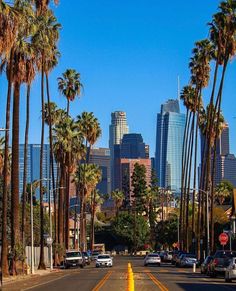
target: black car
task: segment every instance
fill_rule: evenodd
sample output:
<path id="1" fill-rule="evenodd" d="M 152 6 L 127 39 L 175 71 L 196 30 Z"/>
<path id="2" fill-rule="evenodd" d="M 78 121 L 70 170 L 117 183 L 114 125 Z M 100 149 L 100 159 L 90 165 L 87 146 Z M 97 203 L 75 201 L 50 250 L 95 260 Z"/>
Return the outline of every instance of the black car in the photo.
<path id="1" fill-rule="evenodd" d="M 213 258 L 212 256 L 207 256 L 203 263 L 201 265 L 201 274 L 207 274 L 208 272 L 208 267 Z"/>
<path id="2" fill-rule="evenodd" d="M 211 277 L 215 277 L 220 274 L 224 275 L 225 273 L 225 271 L 229 264 L 230 264 L 231 258 L 236 257 L 236 253 L 235 251 L 225 250 L 221 250 L 216 252 L 211 261 L 209 264 L 208 273 L 210 276 Z"/>

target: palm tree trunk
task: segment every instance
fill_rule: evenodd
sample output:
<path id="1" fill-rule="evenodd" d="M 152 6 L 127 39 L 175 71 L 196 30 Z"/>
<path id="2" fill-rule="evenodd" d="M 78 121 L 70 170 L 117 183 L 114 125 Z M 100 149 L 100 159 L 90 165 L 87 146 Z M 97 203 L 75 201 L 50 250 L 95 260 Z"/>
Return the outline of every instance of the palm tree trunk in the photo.
<path id="1" fill-rule="evenodd" d="M 189 165 L 187 168 L 188 175 L 186 175 L 187 179 L 186 180 L 187 193 L 186 198 L 186 245 L 187 253 L 189 250 L 189 209 L 190 191 L 190 184 L 192 169 L 192 157 L 193 147 L 194 137 L 195 119 L 195 113 L 193 113 L 191 130 L 189 143 L 189 147 L 188 151 L 189 151 L 188 161 Z"/>
<path id="2" fill-rule="evenodd" d="M 52 180 L 53 193 L 54 207 L 54 240 L 56 243 L 57 233 L 57 225 L 56 206 L 57 206 L 56 201 L 56 191 L 54 191 L 56 188 L 55 178 L 54 171 L 54 163 L 53 146 L 52 129 L 51 110 L 51 105 L 50 107 L 51 102 L 50 98 L 49 81 L 48 75 L 46 72 L 46 81 L 47 99 L 48 106 L 49 120 L 49 134 L 50 152 L 50 168 Z"/>
<path id="3" fill-rule="evenodd" d="M 44 195 L 43 188 L 43 183 L 42 179 L 47 177 L 43 177 L 43 169 L 44 149 L 44 125 L 45 121 L 44 106 L 44 57 L 42 57 L 41 81 L 41 108 L 42 112 L 41 121 L 41 138 L 40 159 L 40 260 L 39 264 L 38 269 L 46 269 L 46 267 L 44 259 L 44 227 L 43 229 L 44 223 L 44 218 L 43 197 L 43 193 Z"/>
<path id="4" fill-rule="evenodd" d="M 64 182 L 64 178 L 65 176 L 64 171 L 64 167 L 61 163 L 60 166 L 61 170 L 60 177 L 60 185 L 59 194 L 58 211 L 58 242 L 61 247 L 64 245 L 63 233 L 64 219 Z"/>
<path id="5" fill-rule="evenodd" d="M 16 250 L 15 249 L 19 243 L 20 239 L 19 215 L 19 120 L 20 98 L 20 83 L 16 82 L 15 81 L 14 88 L 13 113 L 12 141 L 12 160 L 11 183 L 11 196 L 12 194 L 11 201 L 12 205 L 11 206 L 12 210 L 11 211 L 11 244 L 12 250 Z M 12 274 L 16 276 L 16 258 L 17 257 L 13 256 L 12 265 Z"/>
<path id="6" fill-rule="evenodd" d="M 7 228 L 7 219 L 8 197 L 8 182 L 9 170 L 8 166 L 9 144 L 9 140 L 10 118 L 10 107 L 11 103 L 12 81 L 12 63 L 13 53 L 11 50 L 10 61 L 9 69 L 8 86 L 7 96 L 6 111 L 6 115 L 5 128 L 7 129 L 5 132 L 5 142 L 4 155 L 5 159 L 4 160 L 3 177 L 3 181 L 2 214 L 2 242 L 1 261 L 1 265 L 2 277 L 7 276 L 9 275 L 8 262 L 8 251 Z"/>
<path id="7" fill-rule="evenodd" d="M 96 200 L 96 190 L 93 190 L 93 199 L 91 207 L 92 211 L 91 216 L 91 233 L 90 244 L 90 248 L 93 252 L 94 240 L 95 239 L 94 232 L 94 226 L 95 216 L 96 204 L 95 206 Z"/>
<path id="8" fill-rule="evenodd" d="M 22 204 L 22 241 L 23 249 L 25 249 L 25 233 L 26 215 L 26 198 L 27 192 L 26 194 L 27 178 L 28 167 L 27 169 L 28 161 L 28 137 L 29 131 L 30 111 L 30 93 L 31 87 L 29 83 L 27 86 L 27 91 L 26 110 L 26 118 L 25 135 L 24 154 L 24 166 L 23 181 L 23 185 Z"/>
<path id="9" fill-rule="evenodd" d="M 66 193 L 65 210 L 65 243 L 66 249 L 69 249 L 69 216 L 70 198 L 70 153 L 68 153 L 67 156 L 67 165 L 66 182 Z"/>

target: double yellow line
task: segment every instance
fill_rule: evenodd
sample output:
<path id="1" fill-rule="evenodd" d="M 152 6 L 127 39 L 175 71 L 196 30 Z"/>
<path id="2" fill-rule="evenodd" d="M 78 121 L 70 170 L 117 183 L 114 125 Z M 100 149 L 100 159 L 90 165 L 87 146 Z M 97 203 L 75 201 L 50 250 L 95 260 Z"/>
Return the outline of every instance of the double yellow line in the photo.
<path id="1" fill-rule="evenodd" d="M 96 291 L 100 290 L 100 289 L 105 283 L 109 278 L 111 275 L 113 271 L 109 271 L 99 282 L 92 290 L 92 291 Z"/>
<path id="2" fill-rule="evenodd" d="M 168 288 L 163 285 L 153 274 L 148 271 L 147 273 L 146 271 L 146 273 L 153 282 L 154 284 L 158 286 L 161 291 L 168 291 Z"/>

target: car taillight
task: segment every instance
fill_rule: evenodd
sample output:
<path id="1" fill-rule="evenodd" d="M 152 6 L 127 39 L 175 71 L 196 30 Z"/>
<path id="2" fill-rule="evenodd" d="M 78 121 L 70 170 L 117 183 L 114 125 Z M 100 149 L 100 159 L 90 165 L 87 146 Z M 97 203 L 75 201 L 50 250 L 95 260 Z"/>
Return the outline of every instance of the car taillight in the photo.
<path id="1" fill-rule="evenodd" d="M 214 259 L 213 262 L 216 266 L 218 263 L 218 259 Z"/>

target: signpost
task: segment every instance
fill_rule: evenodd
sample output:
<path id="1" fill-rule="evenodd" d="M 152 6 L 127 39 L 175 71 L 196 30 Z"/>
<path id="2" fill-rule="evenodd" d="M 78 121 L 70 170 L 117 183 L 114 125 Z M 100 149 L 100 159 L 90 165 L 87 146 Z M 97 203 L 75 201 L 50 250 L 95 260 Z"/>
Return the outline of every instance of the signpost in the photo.
<path id="1" fill-rule="evenodd" d="M 222 233 L 219 235 L 219 239 L 220 243 L 223 247 L 224 250 L 224 247 L 227 243 L 229 238 L 227 234 L 226 233 Z"/>

